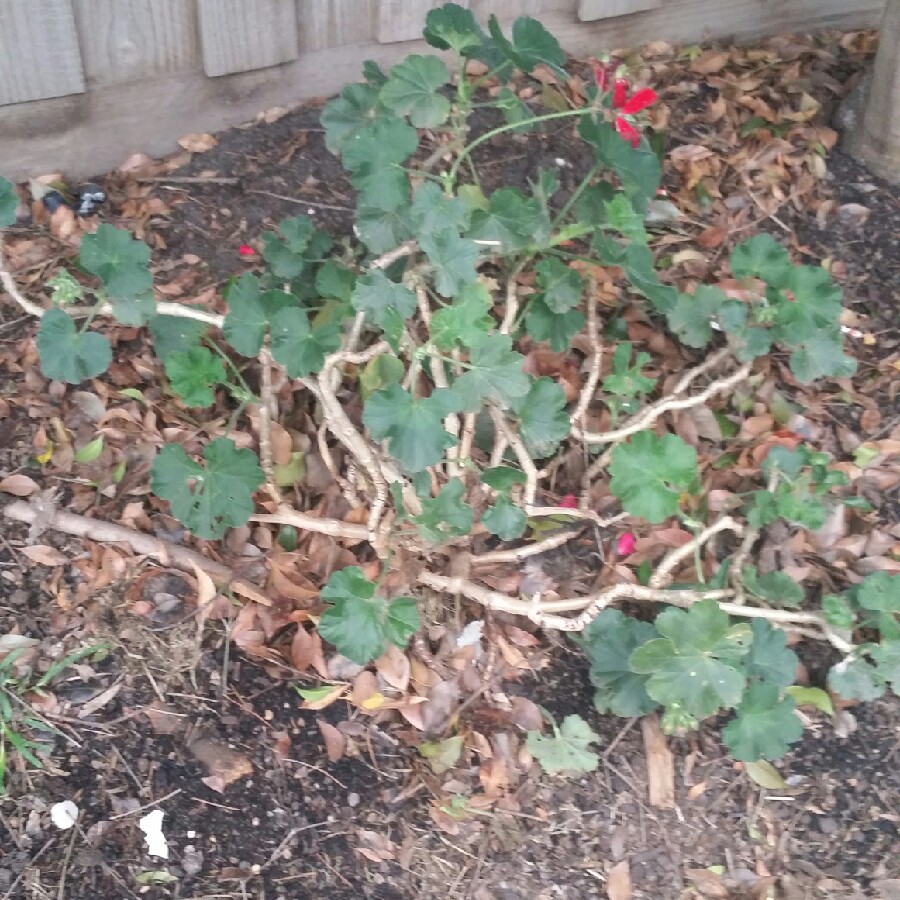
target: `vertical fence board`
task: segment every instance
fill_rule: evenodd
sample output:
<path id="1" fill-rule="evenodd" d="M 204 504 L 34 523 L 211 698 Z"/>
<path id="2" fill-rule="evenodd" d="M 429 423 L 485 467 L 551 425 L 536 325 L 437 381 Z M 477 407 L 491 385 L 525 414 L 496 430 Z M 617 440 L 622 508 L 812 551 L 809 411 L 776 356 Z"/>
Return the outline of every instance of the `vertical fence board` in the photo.
<path id="1" fill-rule="evenodd" d="M 0 106 L 9 104 L 69 95 L 84 92 L 84 80 L 77 33 L 74 18 L 69 0 L 0 0 Z"/>
<path id="2" fill-rule="evenodd" d="M 90 85 L 125 83 L 158 73 L 176 72 L 199 67 L 199 35 L 197 27 L 196 6 L 184 0 L 75 0 L 75 15 L 81 41 L 84 71 Z"/>
<path id="3" fill-rule="evenodd" d="M 298 0 L 298 17 L 300 25 L 300 43 L 303 51 L 312 51 L 357 44 L 366 44 L 372 41 L 377 31 L 378 0 Z"/>
<path id="4" fill-rule="evenodd" d="M 579 0 L 578 17 L 581 21 L 592 21 L 660 8 L 662 4 L 661 0 Z"/>
<path id="5" fill-rule="evenodd" d="M 543 5 L 542 0 L 472 0 L 470 7 L 479 22 L 485 23 L 490 15 L 496 15 L 500 22 L 510 22 L 520 16 L 527 16 L 539 18 Z"/>
<path id="6" fill-rule="evenodd" d="M 198 0 L 198 8 L 204 71 L 210 77 L 264 68 L 293 60 L 299 53 L 295 0 Z"/>
<path id="7" fill-rule="evenodd" d="M 421 39 L 426 16 L 428 11 L 442 4 L 433 0 L 380 0 L 378 38 L 379 43 L 389 43 Z M 459 6 L 469 7 L 468 0 L 456 0 Z"/>

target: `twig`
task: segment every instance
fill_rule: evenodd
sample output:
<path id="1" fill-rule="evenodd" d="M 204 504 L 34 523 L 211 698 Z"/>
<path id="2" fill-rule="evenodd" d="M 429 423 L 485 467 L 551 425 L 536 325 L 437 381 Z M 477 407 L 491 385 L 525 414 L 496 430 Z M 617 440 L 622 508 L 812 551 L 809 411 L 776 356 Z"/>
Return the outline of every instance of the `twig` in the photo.
<path id="1" fill-rule="evenodd" d="M 527 516 L 531 518 L 566 516 L 572 519 L 581 520 L 588 520 L 599 527 L 605 528 L 628 517 L 628 513 L 620 513 L 605 519 L 593 510 L 564 507 L 525 505 L 524 510 Z"/>
<path id="2" fill-rule="evenodd" d="M 671 583 L 673 572 L 681 562 L 689 557 L 700 547 L 706 544 L 712 536 L 723 531 L 731 531 L 740 536 L 744 533 L 744 526 L 732 518 L 726 516 L 701 531 L 685 544 L 670 551 L 659 564 L 649 580 L 649 586 L 653 588 L 661 588 Z"/>
<path id="3" fill-rule="evenodd" d="M 418 240 L 412 239 L 401 244 L 374 260 L 368 267 L 370 269 L 383 269 L 388 267 L 396 261 L 406 256 L 413 255 L 418 249 Z"/>
<path id="4" fill-rule="evenodd" d="M 335 519 L 320 519 L 285 506 L 270 514 L 257 514 L 250 517 L 249 521 L 264 524 L 291 525 L 299 529 L 328 535 L 333 537 L 359 541 L 364 541 L 370 539 L 370 533 L 366 526 L 343 522 Z"/>
<path id="5" fill-rule="evenodd" d="M 529 506 L 533 505 L 538 483 L 539 473 L 522 440 L 508 425 L 502 412 L 496 407 L 492 405 L 490 409 L 490 414 L 498 432 L 515 454 L 526 479 L 523 495 L 524 505 Z"/>
<path id="6" fill-rule="evenodd" d="M 266 488 L 278 506 L 282 505 L 283 500 L 275 479 L 271 431 L 272 419 L 276 414 L 272 382 L 272 369 L 273 359 L 271 354 L 269 337 L 266 335 L 258 357 L 261 369 L 259 415 L 259 434 L 260 464 L 266 479 Z"/>
<path id="7" fill-rule="evenodd" d="M 559 547 L 580 535 L 580 529 L 568 529 L 556 534 L 552 535 L 540 541 L 524 545 L 517 548 L 492 551 L 475 556 L 471 558 L 471 566 L 476 567 L 492 566 L 499 563 L 520 562 L 524 559 L 550 551 Z"/>
<path id="8" fill-rule="evenodd" d="M 686 409 L 704 404 L 712 397 L 733 387 L 748 377 L 751 370 L 751 364 L 747 363 L 731 374 L 711 383 L 698 394 L 687 397 L 678 397 L 677 394 L 684 390 L 701 371 L 711 367 L 717 354 L 701 366 L 686 375 L 670 394 L 652 404 L 630 419 L 622 426 L 607 432 L 596 433 L 583 431 L 573 424 L 572 431 L 573 435 L 580 438 L 588 444 L 615 444 L 651 425 L 665 412 Z M 594 461 L 588 471 L 588 478 L 596 478 L 608 464 L 611 457 L 612 447 Z"/>
<path id="9" fill-rule="evenodd" d="M 246 189 L 244 193 L 267 196 L 294 204 L 343 212 L 354 212 L 352 208 L 345 206 L 332 204 L 284 195 L 261 189 Z"/>
<path id="10" fill-rule="evenodd" d="M 503 319 L 499 329 L 500 333 L 505 334 L 509 334 L 515 321 L 519 309 L 518 290 L 516 282 L 517 270 L 510 275 L 507 285 L 506 302 Z"/>
<path id="11" fill-rule="evenodd" d="M 587 304 L 587 321 L 589 338 L 593 349 L 588 376 L 579 396 L 575 409 L 570 418 L 572 423 L 584 427 L 584 417 L 595 392 L 600 378 L 603 355 L 603 346 L 599 338 L 599 331 L 595 297 L 596 281 L 592 278 L 590 282 L 590 291 Z"/>
<path id="12" fill-rule="evenodd" d="M 145 176 L 134 179 L 140 183 L 157 183 L 192 184 L 235 185 L 240 184 L 241 179 L 234 177 L 223 177 L 218 176 L 214 177 L 194 176 Z M 246 193 L 259 193 L 251 190 Z"/>

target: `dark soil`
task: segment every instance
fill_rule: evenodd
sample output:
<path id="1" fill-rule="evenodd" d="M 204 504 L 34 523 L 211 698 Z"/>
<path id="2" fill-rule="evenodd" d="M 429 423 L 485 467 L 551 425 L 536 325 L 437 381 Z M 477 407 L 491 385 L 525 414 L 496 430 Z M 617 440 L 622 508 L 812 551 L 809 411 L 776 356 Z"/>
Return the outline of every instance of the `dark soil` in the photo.
<path id="1" fill-rule="evenodd" d="M 600 736 L 600 771 L 572 780 L 530 776 L 486 813 L 470 812 L 451 827 L 438 813 L 453 799 L 402 734 L 339 703 L 321 712 L 303 711 L 296 690 L 278 673 L 227 650 L 227 631 L 219 623 L 198 637 L 192 624 L 155 631 L 128 614 L 122 588 L 108 588 L 79 612 L 90 640 L 109 638 L 115 647 L 107 661 L 76 671 L 54 690 L 61 706 L 53 715 L 68 738 L 57 738 L 48 770 L 26 773 L 12 760 L 9 793 L 0 803 L 0 898 L 255 898 L 269 900 L 433 897 L 514 900 L 603 897 L 609 864 L 629 859 L 635 899 L 662 900 L 684 897 L 763 898 L 769 875 L 778 876 L 778 898 L 900 897 L 900 700 L 894 697 L 852 709 L 839 734 L 827 717 L 813 715 L 802 744 L 777 766 L 790 787 L 768 791 L 757 786 L 724 754 L 714 722 L 693 738 L 674 741 L 677 805 L 672 811 L 650 807 L 641 725 L 594 713 L 584 659 L 564 646 L 554 649 L 552 667 L 509 687 L 549 709 L 558 722 L 568 713 L 581 713 Z M 182 178 L 210 171 L 235 183 L 202 184 L 160 180 L 154 189 L 171 210 L 146 222 L 147 233 L 166 244 L 156 255 L 172 278 L 188 272 L 193 293 L 226 280 L 242 265 L 236 249 L 289 215 L 310 214 L 338 239 L 351 231 L 353 194 L 338 160 L 325 151 L 316 108 L 302 108 L 273 123 L 221 134 L 219 145 L 173 173 Z M 878 343 L 859 355 L 895 352 L 900 338 L 900 194 L 836 151 L 828 160 L 838 201 L 862 203 L 872 211 L 864 226 L 829 222 L 826 229 L 798 210 L 780 217 L 809 257 L 844 262 L 848 305 L 870 318 Z M 17 629 L 52 644 L 61 617 L 48 569 L 18 566 L 26 529 L 4 524 L 0 553 L 0 600 L 0 634 Z M 584 166 L 564 128 L 525 146 L 515 139 L 484 148 L 489 187 L 522 183 L 542 166 L 558 168 L 564 185 Z M 0 470 L 5 474 L 28 462 L 33 421 L 16 409 L 0 423 Z M 168 861 L 147 857 L 137 820 L 157 804 L 165 813 L 163 829 L 172 850 Z M 347 757 L 329 763 L 318 721 L 339 725 L 350 741 Z M 49 823 L 49 806 L 66 798 L 82 809 L 77 829 L 61 832 Z M 11 345 L 30 324 L 4 305 L 0 347 Z M 224 762 L 251 770 L 221 790 L 214 777 Z M 125 179 L 109 176 L 111 222 L 125 197 Z M 459 771 L 458 792 L 474 792 L 480 774 L 475 766 Z M 897 416 L 897 392 L 879 397 L 886 429 Z M 138 875 L 165 870 L 176 879 L 163 885 L 141 884 Z M 490 702 L 470 706 L 465 723 L 491 718 Z M 861 411 L 848 402 L 834 413 L 852 426 Z M 93 713 L 83 707 L 118 683 L 119 689 Z M 84 553 L 81 542 L 63 539 L 59 547 Z M 897 496 L 881 510 L 897 517 Z"/>

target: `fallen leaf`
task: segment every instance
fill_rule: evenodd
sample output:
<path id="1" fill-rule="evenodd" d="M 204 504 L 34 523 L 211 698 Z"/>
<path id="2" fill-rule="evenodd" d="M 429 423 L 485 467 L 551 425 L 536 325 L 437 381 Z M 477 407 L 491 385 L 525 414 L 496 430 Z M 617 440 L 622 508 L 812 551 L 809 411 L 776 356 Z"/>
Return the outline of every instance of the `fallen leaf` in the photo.
<path id="1" fill-rule="evenodd" d="M 721 50 L 710 49 L 704 52 L 693 61 L 690 67 L 692 71 L 698 74 L 708 75 L 718 72 L 725 67 L 729 60 L 729 53 Z"/>
<path id="2" fill-rule="evenodd" d="M 347 746 L 347 738 L 338 728 L 320 719 L 317 719 L 317 724 L 324 740 L 326 755 L 330 762 L 334 763 L 341 759 L 345 755 Z"/>
<path id="3" fill-rule="evenodd" d="M 627 860 L 622 860 L 611 868 L 607 875 L 606 890 L 609 900 L 629 900 L 632 896 L 632 884 L 629 864 Z"/>
<path id="4" fill-rule="evenodd" d="M 26 547 L 22 549 L 22 553 L 32 561 L 39 564 L 51 567 L 59 566 L 69 563 L 69 558 L 51 546 L 38 544 Z"/>
<path id="5" fill-rule="evenodd" d="M 227 786 L 241 778 L 252 774 L 253 768 L 251 761 L 247 755 L 224 744 L 214 739 L 201 737 L 189 744 L 189 749 L 196 759 L 206 767 L 209 773 L 209 781 L 203 781 L 220 792 Z M 221 783 L 221 790 L 217 787 Z"/>
<path id="6" fill-rule="evenodd" d="M 180 138 L 177 142 L 182 148 L 193 153 L 203 153 L 217 146 L 218 140 L 212 135 L 208 133 L 191 133 Z"/>
<path id="7" fill-rule="evenodd" d="M 675 807 L 674 768 L 674 758 L 667 746 L 666 740 L 659 723 L 658 717 L 654 714 L 644 717 L 641 722 L 647 763 L 649 800 L 651 805 L 658 808 L 669 809 Z"/>
<path id="8" fill-rule="evenodd" d="M 0 491 L 20 497 L 25 497 L 34 493 L 40 489 L 38 484 L 28 476 L 20 473 L 16 473 L 0 480 Z"/>

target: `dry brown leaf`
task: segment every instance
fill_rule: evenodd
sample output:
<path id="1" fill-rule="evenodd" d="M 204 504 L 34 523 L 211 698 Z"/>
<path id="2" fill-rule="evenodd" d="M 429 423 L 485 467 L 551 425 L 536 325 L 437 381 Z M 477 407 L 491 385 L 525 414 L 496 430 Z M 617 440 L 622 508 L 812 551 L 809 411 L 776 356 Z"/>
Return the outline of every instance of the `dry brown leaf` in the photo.
<path id="1" fill-rule="evenodd" d="M 50 567 L 60 566 L 68 563 L 69 559 L 58 550 L 48 545 L 40 544 L 24 547 L 21 552 L 33 562 Z"/>
<path id="2" fill-rule="evenodd" d="M 622 860 L 611 868 L 607 875 L 606 890 L 609 900 L 629 900 L 632 896 L 632 884 L 629 863 L 627 860 Z"/>
<path id="3" fill-rule="evenodd" d="M 203 779 L 212 789 L 220 791 L 241 778 L 252 774 L 253 766 L 247 755 L 214 739 L 202 737 L 189 743 L 189 749 L 196 759 L 204 765 L 209 773 L 209 780 Z"/>
<path id="4" fill-rule="evenodd" d="M 5 492 L 20 497 L 25 497 L 34 493 L 39 490 L 39 485 L 32 479 L 26 475 L 20 473 L 16 473 L 0 480 L 0 492 Z"/>
<path id="5" fill-rule="evenodd" d="M 341 759 L 345 755 L 347 746 L 347 737 L 336 727 L 320 719 L 317 719 L 317 724 L 324 740 L 326 755 L 330 762 L 334 763 Z"/>
<path id="6" fill-rule="evenodd" d="M 192 153 L 203 153 L 217 146 L 218 141 L 212 134 L 206 133 L 192 133 L 184 136 L 177 141 L 182 148 Z"/>
<path id="7" fill-rule="evenodd" d="M 355 848 L 356 852 L 373 862 L 378 863 L 394 860 L 396 855 L 396 845 L 389 837 L 367 829 L 359 829 L 356 834 L 362 845 Z"/>
<path id="8" fill-rule="evenodd" d="M 729 53 L 722 50 L 711 49 L 704 52 L 693 61 L 690 67 L 692 71 L 698 74 L 708 75 L 719 72 L 726 66 L 729 61 Z"/>
<path id="9" fill-rule="evenodd" d="M 642 721 L 642 730 L 647 763 L 649 800 L 651 805 L 658 808 L 670 809 L 675 807 L 674 766 L 673 756 L 667 746 L 666 738 L 661 729 L 658 717 L 654 714 L 645 717 Z"/>
<path id="10" fill-rule="evenodd" d="M 155 733 L 160 734 L 173 734 L 180 730 L 183 723 L 184 717 L 176 712 L 171 706 L 157 699 L 143 708 L 142 712 L 148 719 Z"/>
<path id="11" fill-rule="evenodd" d="M 399 648 L 391 643 L 383 655 L 375 661 L 375 669 L 388 685 L 401 692 L 405 692 L 409 685 L 411 670 L 409 657 Z"/>

